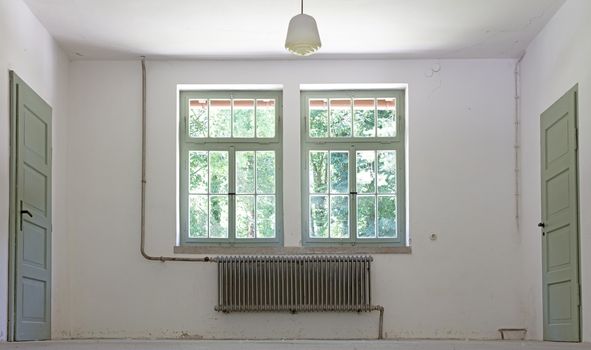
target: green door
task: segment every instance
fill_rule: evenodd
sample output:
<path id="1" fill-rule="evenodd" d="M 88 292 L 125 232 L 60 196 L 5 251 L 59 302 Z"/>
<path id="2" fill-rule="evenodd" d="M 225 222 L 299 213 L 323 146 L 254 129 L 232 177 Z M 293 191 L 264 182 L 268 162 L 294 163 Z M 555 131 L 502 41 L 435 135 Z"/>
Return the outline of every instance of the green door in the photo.
<path id="1" fill-rule="evenodd" d="M 11 260 L 10 275 L 10 328 L 9 333 L 12 341 L 50 339 L 51 303 L 51 137 L 51 108 L 13 72 L 10 72 L 11 98 L 11 232 L 10 246 Z"/>
<path id="2" fill-rule="evenodd" d="M 542 226 L 543 270 L 543 296 L 544 340 L 580 342 L 580 301 L 579 268 L 578 196 L 577 151 L 577 123 L 576 116 L 577 88 L 575 87 L 557 101 L 541 115 L 541 169 L 542 223 L 538 226 Z"/>

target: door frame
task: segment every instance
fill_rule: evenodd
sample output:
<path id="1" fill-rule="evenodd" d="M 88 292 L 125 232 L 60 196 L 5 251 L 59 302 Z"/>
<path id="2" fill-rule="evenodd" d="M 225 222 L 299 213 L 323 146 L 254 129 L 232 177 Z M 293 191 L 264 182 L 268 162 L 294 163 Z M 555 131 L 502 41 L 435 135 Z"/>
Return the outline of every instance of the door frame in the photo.
<path id="1" fill-rule="evenodd" d="M 14 71 L 9 70 L 9 103 L 10 107 L 9 116 L 10 129 L 9 182 L 9 214 L 8 269 L 8 288 L 7 341 L 15 341 L 15 311 L 16 261 L 16 229 L 17 225 L 16 221 L 16 212 L 17 206 L 16 202 L 17 192 L 16 190 L 17 176 L 16 170 L 17 166 L 17 147 L 18 143 L 17 136 L 17 129 L 18 125 L 17 116 L 17 98 L 19 78 Z"/>
<path id="2" fill-rule="evenodd" d="M 18 109 L 19 87 L 25 86 L 34 92 L 32 88 L 17 75 L 15 71 L 9 70 L 9 145 L 9 221 L 8 244 L 8 301 L 7 324 L 7 341 L 12 342 L 16 341 L 16 293 L 17 273 L 16 269 L 17 263 L 17 251 L 18 217 L 17 213 L 20 209 L 18 205 L 18 193 L 17 189 L 18 177 L 17 171 L 18 165 L 18 145 L 19 141 L 18 136 Z M 51 326 L 51 298 L 49 299 L 50 307 L 49 321 Z M 51 143 L 52 137 L 48 146 L 51 151 L 52 146 Z M 50 229 L 52 219 L 50 213 Z M 49 182 L 50 189 L 52 185 L 52 181 Z M 51 246 L 52 242 L 50 238 L 49 245 Z"/>
<path id="3" fill-rule="evenodd" d="M 542 124 L 541 119 L 543 114 L 557 102 L 566 95 L 574 93 L 574 116 L 575 138 L 575 167 L 574 165 L 576 193 L 575 200 L 577 204 L 576 213 L 576 219 L 575 223 L 577 231 L 575 237 L 577 244 L 576 271 L 577 271 L 578 300 L 579 304 L 578 311 L 578 342 L 582 342 L 582 325 L 583 321 L 582 316 L 583 303 L 581 289 L 581 241 L 580 218 L 580 193 L 579 158 L 579 112 L 578 83 L 557 99 L 540 114 L 540 131 L 542 131 Z M 543 315 L 542 320 L 542 338 L 546 342 L 547 332 L 546 316 L 547 310 L 546 301 L 544 298 L 545 293 L 544 274 L 544 250 L 543 241 L 544 237 L 542 236 L 542 308 Z M 545 204 L 542 197 L 542 192 L 540 192 L 541 198 L 541 222 L 546 222 L 547 218 L 543 218 L 543 207 Z M 540 179 L 543 180 L 542 176 L 543 172 L 543 162 L 541 168 Z M 543 150 L 540 148 L 540 156 Z M 541 185 L 544 186 L 543 181 L 541 181 Z M 541 147 L 545 146 L 540 143 Z"/>

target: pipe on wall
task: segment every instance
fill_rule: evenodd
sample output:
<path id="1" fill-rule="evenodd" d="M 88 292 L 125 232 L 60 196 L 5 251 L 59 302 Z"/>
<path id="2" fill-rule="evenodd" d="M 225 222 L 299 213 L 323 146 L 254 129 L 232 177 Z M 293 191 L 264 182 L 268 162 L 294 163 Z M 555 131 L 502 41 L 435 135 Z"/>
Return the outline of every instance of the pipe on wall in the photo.
<path id="1" fill-rule="evenodd" d="M 146 186 L 147 182 L 146 177 L 146 110 L 146 98 L 147 94 L 146 79 L 146 60 L 145 56 L 141 56 L 142 86 L 142 95 L 141 118 L 141 122 L 142 126 L 141 131 L 141 148 L 142 152 L 141 169 L 141 212 L 140 235 L 140 253 L 146 260 L 165 262 L 169 261 L 190 262 L 215 262 L 216 259 L 207 256 L 202 258 L 192 258 L 163 256 L 153 256 L 148 254 L 145 249 L 145 243 L 146 239 L 145 234 L 145 218 Z"/>
<path id="2" fill-rule="evenodd" d="M 514 109 L 515 107 L 514 116 L 514 168 L 514 173 L 515 181 L 514 185 L 515 189 L 514 198 L 515 196 L 515 217 L 517 229 L 519 233 L 520 226 L 519 222 L 520 216 L 520 178 L 519 180 L 520 172 L 520 116 L 520 82 L 521 75 L 520 64 L 525 55 L 525 51 L 515 63 L 514 74 Z"/>

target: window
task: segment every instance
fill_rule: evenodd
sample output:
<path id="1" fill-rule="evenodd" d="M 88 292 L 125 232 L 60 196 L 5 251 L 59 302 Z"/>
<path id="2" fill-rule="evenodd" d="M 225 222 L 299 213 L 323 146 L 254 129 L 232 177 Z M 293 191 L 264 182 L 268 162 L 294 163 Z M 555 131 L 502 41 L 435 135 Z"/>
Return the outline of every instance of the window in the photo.
<path id="1" fill-rule="evenodd" d="M 386 91 L 328 91 L 302 92 L 303 129 L 302 140 L 303 241 L 307 244 L 369 244 L 402 245 L 406 243 L 405 231 L 404 108 L 404 90 Z"/>
<path id="2" fill-rule="evenodd" d="M 279 91 L 252 91 L 224 92 L 182 91 L 180 95 L 180 196 L 180 206 L 181 244 L 240 244 L 244 243 L 275 244 L 282 242 L 281 155 L 281 127 L 280 123 L 281 99 Z"/>

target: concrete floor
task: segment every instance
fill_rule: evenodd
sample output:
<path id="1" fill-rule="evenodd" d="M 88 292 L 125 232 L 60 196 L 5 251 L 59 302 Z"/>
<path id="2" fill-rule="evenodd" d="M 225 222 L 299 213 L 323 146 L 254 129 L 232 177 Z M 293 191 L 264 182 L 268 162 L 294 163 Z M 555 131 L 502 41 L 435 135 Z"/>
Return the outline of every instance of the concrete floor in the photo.
<path id="1" fill-rule="evenodd" d="M 160 340 L 147 341 L 140 340 L 74 340 L 66 341 L 25 342 L 17 343 L 0 343 L 0 350 L 16 349 L 23 350 L 32 349 L 55 350 L 228 350 L 232 349 L 243 350 L 364 350 L 514 350 L 550 350 L 591 349 L 591 343 L 580 344 L 564 343 L 534 342 L 508 341 L 459 341 L 437 340 L 395 340 L 373 341 L 268 341 L 232 341 L 228 340 L 210 341 Z"/>

